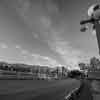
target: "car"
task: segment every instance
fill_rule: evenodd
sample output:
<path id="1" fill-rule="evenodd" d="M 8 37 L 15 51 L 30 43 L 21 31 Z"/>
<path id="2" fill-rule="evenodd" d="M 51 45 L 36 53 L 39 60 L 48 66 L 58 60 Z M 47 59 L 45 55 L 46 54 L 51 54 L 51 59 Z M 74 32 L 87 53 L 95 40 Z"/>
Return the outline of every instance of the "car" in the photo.
<path id="1" fill-rule="evenodd" d="M 70 70 L 72 71 L 68 72 L 68 77 L 73 78 L 79 78 L 77 77 L 81 78 L 84 78 L 86 75 L 84 71 L 76 70 Z"/>

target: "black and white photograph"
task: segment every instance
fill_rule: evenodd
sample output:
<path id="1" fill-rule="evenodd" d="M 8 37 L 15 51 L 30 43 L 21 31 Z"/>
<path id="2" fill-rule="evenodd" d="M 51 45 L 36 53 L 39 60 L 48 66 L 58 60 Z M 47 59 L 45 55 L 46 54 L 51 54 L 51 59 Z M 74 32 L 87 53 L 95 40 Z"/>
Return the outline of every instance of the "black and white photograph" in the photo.
<path id="1" fill-rule="evenodd" d="M 100 0 L 0 0 L 0 100 L 100 100 Z"/>

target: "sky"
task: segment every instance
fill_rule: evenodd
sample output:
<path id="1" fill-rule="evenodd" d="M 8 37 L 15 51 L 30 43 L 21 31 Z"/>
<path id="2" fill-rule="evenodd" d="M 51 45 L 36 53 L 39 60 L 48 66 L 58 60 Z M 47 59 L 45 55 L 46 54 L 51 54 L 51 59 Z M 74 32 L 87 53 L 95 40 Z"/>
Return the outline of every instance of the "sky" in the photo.
<path id="1" fill-rule="evenodd" d="M 59 65 L 69 65 L 73 66 L 78 64 L 78 62 L 85 61 L 86 61 L 91 58 L 89 57 L 98 56 L 98 54 L 99 56 L 97 43 L 96 36 L 91 33 L 91 29 L 85 33 L 81 33 L 80 30 L 80 21 L 83 19 L 87 18 L 87 11 L 89 7 L 90 6 L 95 3 L 99 2 L 99 0 L 0 0 L 0 60 L 3 61 L 23 63 L 30 64 L 48 65 L 53 67 Z"/>

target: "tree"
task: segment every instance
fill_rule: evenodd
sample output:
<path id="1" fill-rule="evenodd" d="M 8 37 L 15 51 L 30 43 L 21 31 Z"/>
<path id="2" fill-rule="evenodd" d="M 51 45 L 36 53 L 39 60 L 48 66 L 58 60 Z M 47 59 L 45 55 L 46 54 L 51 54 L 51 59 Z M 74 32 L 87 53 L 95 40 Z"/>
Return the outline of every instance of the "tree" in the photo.
<path id="1" fill-rule="evenodd" d="M 90 65 L 93 70 L 98 69 L 98 68 L 100 64 L 99 58 L 98 60 L 96 57 L 92 57 L 90 60 Z"/>
<path id="2" fill-rule="evenodd" d="M 86 64 L 82 62 L 81 62 L 78 64 L 81 70 L 85 70 L 86 68 Z"/>

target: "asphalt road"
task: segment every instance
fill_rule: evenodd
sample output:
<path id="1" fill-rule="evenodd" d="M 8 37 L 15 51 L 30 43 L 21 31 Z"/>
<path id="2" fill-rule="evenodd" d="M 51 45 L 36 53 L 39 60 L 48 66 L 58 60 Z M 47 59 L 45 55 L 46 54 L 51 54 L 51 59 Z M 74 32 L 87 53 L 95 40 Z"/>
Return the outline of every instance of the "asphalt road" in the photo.
<path id="1" fill-rule="evenodd" d="M 79 87 L 79 82 L 75 80 L 68 79 L 66 80 L 47 81 L 43 81 L 37 80 L 39 81 L 27 80 L 0 80 L 0 100 L 64 100 L 65 97 L 68 93 L 69 92 L 73 89 L 77 87 Z"/>

